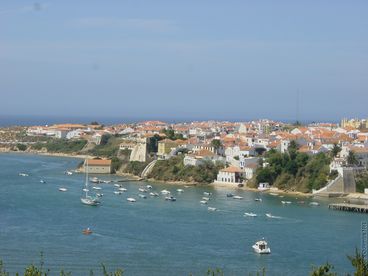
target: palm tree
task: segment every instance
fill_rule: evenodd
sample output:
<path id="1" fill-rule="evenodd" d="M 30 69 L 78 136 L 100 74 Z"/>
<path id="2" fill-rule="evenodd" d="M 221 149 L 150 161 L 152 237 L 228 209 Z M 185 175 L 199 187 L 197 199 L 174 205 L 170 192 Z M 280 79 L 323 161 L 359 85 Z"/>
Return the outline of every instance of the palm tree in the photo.
<path id="1" fill-rule="evenodd" d="M 335 143 L 331 151 L 331 154 L 332 158 L 336 157 L 341 150 L 341 147 L 340 147 Z"/>
<path id="2" fill-rule="evenodd" d="M 349 151 L 349 153 L 347 157 L 347 164 L 350 166 L 355 166 L 359 164 L 359 161 L 358 161 L 356 156 L 354 152 L 353 151 Z"/>

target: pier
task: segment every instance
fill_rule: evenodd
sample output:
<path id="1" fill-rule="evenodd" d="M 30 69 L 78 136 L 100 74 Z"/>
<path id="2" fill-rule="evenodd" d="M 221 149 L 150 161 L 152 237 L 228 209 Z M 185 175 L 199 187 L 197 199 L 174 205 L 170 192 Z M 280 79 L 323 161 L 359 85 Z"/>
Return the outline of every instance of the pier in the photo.
<path id="1" fill-rule="evenodd" d="M 338 203 L 336 204 L 330 204 L 328 205 L 329 209 L 343 211 L 353 212 L 364 213 L 368 213 L 368 205 L 362 205 L 346 203 Z"/>

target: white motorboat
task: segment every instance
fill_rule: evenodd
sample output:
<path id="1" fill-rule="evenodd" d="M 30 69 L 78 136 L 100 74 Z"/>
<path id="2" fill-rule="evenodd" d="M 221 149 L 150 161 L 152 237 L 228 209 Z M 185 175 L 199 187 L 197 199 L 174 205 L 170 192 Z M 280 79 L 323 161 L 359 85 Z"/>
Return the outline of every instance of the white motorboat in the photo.
<path id="1" fill-rule="evenodd" d="M 40 183 L 44 183 L 42 184 L 46 183 L 46 181 L 42 179 L 41 178 Z"/>
<path id="2" fill-rule="evenodd" d="M 132 202 L 136 202 L 136 199 L 132 198 L 127 198 L 127 201 Z"/>
<path id="3" fill-rule="evenodd" d="M 270 254 L 271 252 L 270 248 L 268 246 L 267 242 L 263 239 L 259 241 L 258 241 L 252 246 L 255 252 L 259 254 Z"/>
<path id="4" fill-rule="evenodd" d="M 95 190 L 101 190 L 103 188 L 94 186 L 92 188 Z"/>
<path id="5" fill-rule="evenodd" d="M 115 187 L 120 187 L 120 185 L 118 184 L 114 184 Z"/>
<path id="6" fill-rule="evenodd" d="M 93 197 L 88 194 L 89 190 L 88 187 L 89 183 L 88 178 L 88 161 L 87 159 L 86 168 L 85 186 L 83 190 L 85 193 L 84 197 L 81 197 L 80 199 L 83 204 L 91 206 L 97 206 L 101 203 L 98 197 Z M 93 188 L 95 188 L 94 186 Z"/>
<path id="7" fill-rule="evenodd" d="M 100 180 L 96 177 L 94 177 L 89 180 L 93 183 L 100 183 Z"/>
<path id="8" fill-rule="evenodd" d="M 208 207 L 208 211 L 216 211 L 217 209 L 218 208 L 212 207 Z"/>
<path id="9" fill-rule="evenodd" d="M 67 188 L 60 187 L 59 190 L 61 192 L 66 192 L 67 190 Z"/>
<path id="10" fill-rule="evenodd" d="M 184 192 L 184 190 L 182 189 L 177 189 L 177 192 L 182 193 L 180 192 Z"/>
<path id="11" fill-rule="evenodd" d="M 125 188 L 119 188 L 118 190 L 122 192 L 124 192 L 128 190 Z"/>
<path id="12" fill-rule="evenodd" d="M 239 199 L 239 200 L 244 198 L 240 196 L 233 196 L 233 199 Z"/>
<path id="13" fill-rule="evenodd" d="M 279 219 L 282 217 L 272 215 L 271 213 L 266 213 L 266 216 L 269 218 Z"/>
<path id="14" fill-rule="evenodd" d="M 209 192 L 204 192 L 203 194 L 207 196 L 210 196 L 212 194 Z"/>
<path id="15" fill-rule="evenodd" d="M 121 191 L 114 191 L 114 194 L 119 195 L 123 194 L 122 193 Z"/>
<path id="16" fill-rule="evenodd" d="M 202 200 L 209 201 L 211 199 L 207 197 L 202 197 Z"/>
<path id="17" fill-rule="evenodd" d="M 145 195 L 141 194 L 137 195 L 141 198 L 146 199 L 148 197 Z"/>
<path id="18" fill-rule="evenodd" d="M 255 198 L 254 201 L 258 202 L 262 202 L 262 199 L 260 198 Z"/>
<path id="19" fill-rule="evenodd" d="M 172 196 L 168 196 L 164 198 L 166 199 L 164 200 L 171 201 L 176 201 L 176 198 Z"/>
<path id="20" fill-rule="evenodd" d="M 208 202 L 204 200 L 200 201 L 201 204 L 207 204 Z"/>
<path id="21" fill-rule="evenodd" d="M 28 174 L 24 173 L 19 173 L 19 176 L 21 176 L 25 177 L 30 176 Z"/>
<path id="22" fill-rule="evenodd" d="M 74 173 L 70 171 L 66 171 L 65 174 L 70 175 L 72 175 Z"/>
<path id="23" fill-rule="evenodd" d="M 101 193 L 97 193 L 96 196 L 98 197 L 102 197 L 104 195 Z"/>
<path id="24" fill-rule="evenodd" d="M 147 190 L 148 189 L 152 189 L 152 186 L 150 185 L 146 185 Z"/>
<path id="25" fill-rule="evenodd" d="M 150 192 L 150 196 L 155 196 L 155 197 L 159 196 L 159 194 L 154 192 Z"/>
<path id="26" fill-rule="evenodd" d="M 161 194 L 166 195 L 171 193 L 171 192 L 165 189 L 161 191 Z"/>
<path id="27" fill-rule="evenodd" d="M 137 189 L 141 192 L 147 192 L 147 190 L 143 188 L 142 188 Z"/>
<path id="28" fill-rule="evenodd" d="M 273 192 L 269 193 L 270 195 L 274 196 L 278 196 L 278 194 L 276 193 L 271 193 Z"/>
<path id="29" fill-rule="evenodd" d="M 257 214 L 250 212 L 246 212 L 245 211 L 244 216 L 253 217 L 257 217 Z"/>
<path id="30" fill-rule="evenodd" d="M 317 202 L 310 202 L 309 205 L 314 206 L 318 206 L 321 205 Z"/>
<path id="31" fill-rule="evenodd" d="M 281 201 L 282 204 L 286 205 L 287 204 L 291 204 L 293 202 L 289 201 Z"/>

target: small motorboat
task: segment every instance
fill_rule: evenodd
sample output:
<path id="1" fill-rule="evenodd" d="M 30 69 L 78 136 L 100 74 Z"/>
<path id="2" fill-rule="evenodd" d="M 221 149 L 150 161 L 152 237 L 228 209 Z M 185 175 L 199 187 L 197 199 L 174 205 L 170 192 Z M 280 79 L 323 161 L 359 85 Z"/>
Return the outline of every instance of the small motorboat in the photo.
<path id="1" fill-rule="evenodd" d="M 231 193 L 229 193 L 225 196 L 230 197 L 228 198 L 235 196 Z"/>
<path id="2" fill-rule="evenodd" d="M 213 193 L 208 192 L 204 192 L 203 194 L 207 196 L 209 196 Z"/>
<path id="3" fill-rule="evenodd" d="M 104 196 L 103 195 L 102 193 L 96 193 L 96 196 L 100 198 Z"/>
<path id="4" fill-rule="evenodd" d="M 94 177 L 89 180 L 93 183 L 100 183 L 100 180 L 96 177 Z"/>
<path id="5" fill-rule="evenodd" d="M 41 178 L 40 183 L 44 183 L 42 184 L 46 183 L 46 181 L 42 179 Z"/>
<path id="6" fill-rule="evenodd" d="M 211 199 L 207 197 L 202 197 L 202 200 L 209 201 Z"/>
<path id="7" fill-rule="evenodd" d="M 182 189 L 177 189 L 177 192 L 182 193 L 180 192 L 184 192 L 184 190 Z"/>
<path id="8" fill-rule="evenodd" d="M 92 188 L 95 190 L 101 190 L 103 188 L 94 186 Z"/>
<path id="9" fill-rule="evenodd" d="M 250 212 L 246 212 L 245 211 L 244 216 L 253 217 L 257 217 L 257 214 Z"/>
<path id="10" fill-rule="evenodd" d="M 150 196 L 155 196 L 155 197 L 159 196 L 159 194 L 154 192 L 150 192 Z"/>
<path id="11" fill-rule="evenodd" d="M 281 201 L 282 204 L 286 205 L 287 204 L 291 204 L 293 202 L 289 201 Z"/>
<path id="12" fill-rule="evenodd" d="M 61 192 L 66 192 L 67 190 L 67 188 L 60 187 L 59 190 Z"/>
<path id="13" fill-rule="evenodd" d="M 208 211 L 216 211 L 217 209 L 218 208 L 212 207 L 208 207 Z"/>
<path id="14" fill-rule="evenodd" d="M 239 200 L 244 198 L 240 196 L 233 196 L 233 199 L 239 199 Z"/>
<path id="15" fill-rule="evenodd" d="M 172 196 L 168 196 L 164 198 L 166 199 L 164 200 L 171 201 L 176 201 L 176 198 Z"/>
<path id="16" fill-rule="evenodd" d="M 147 192 L 147 190 L 143 188 L 142 188 L 137 189 L 141 192 Z"/>
<path id="17" fill-rule="evenodd" d="M 262 199 L 260 198 L 255 198 L 254 201 L 258 202 L 262 202 Z"/>
<path id="18" fill-rule="evenodd" d="M 271 252 L 270 248 L 269 248 L 267 243 L 264 239 L 264 237 L 262 240 L 258 241 L 252 246 L 255 252 L 259 254 L 270 254 Z"/>
<path id="19" fill-rule="evenodd" d="M 120 185 L 118 184 L 114 184 L 115 187 L 120 187 Z"/>
<path id="20" fill-rule="evenodd" d="M 90 190 L 86 188 L 83 188 L 82 191 L 87 192 Z"/>
<path id="21" fill-rule="evenodd" d="M 92 230 L 88 227 L 88 228 L 82 230 L 82 232 L 84 235 L 88 235 L 92 234 Z"/>
<path id="22" fill-rule="evenodd" d="M 146 185 L 147 190 L 148 189 L 152 189 L 152 186 L 150 185 Z"/>
<path id="23" fill-rule="evenodd" d="M 123 194 L 122 193 L 121 191 L 114 191 L 114 194 L 119 195 Z"/>
<path id="24" fill-rule="evenodd" d="M 204 200 L 200 201 L 201 204 L 207 204 L 208 202 Z"/>
<path id="25" fill-rule="evenodd" d="M 74 173 L 71 171 L 66 171 L 65 174 L 68 175 L 72 175 Z"/>
<path id="26" fill-rule="evenodd" d="M 310 202 L 309 205 L 312 206 L 318 206 L 321 205 L 317 202 Z"/>
<path id="27" fill-rule="evenodd" d="M 102 183 L 109 184 L 107 183 L 111 183 L 111 180 L 103 180 Z"/>
<path id="28" fill-rule="evenodd" d="M 136 199 L 132 198 L 127 198 L 127 201 L 132 202 L 136 202 Z"/>
<path id="29" fill-rule="evenodd" d="M 282 217 L 272 215 L 271 213 L 266 213 L 266 216 L 269 218 L 279 219 Z"/>
<path id="30" fill-rule="evenodd" d="M 171 192 L 165 189 L 161 191 L 161 194 L 166 195 L 171 193 Z"/>
<path id="31" fill-rule="evenodd" d="M 271 193 L 273 192 L 269 193 L 270 195 L 274 196 L 278 196 L 278 194 L 276 193 Z"/>
<path id="32" fill-rule="evenodd" d="M 119 188 L 118 190 L 122 192 L 124 192 L 128 190 L 125 188 Z"/>
<path id="33" fill-rule="evenodd" d="M 141 198 L 146 199 L 148 197 L 145 195 L 141 194 L 137 195 Z"/>
<path id="34" fill-rule="evenodd" d="M 19 176 L 21 176 L 25 177 L 30 176 L 28 174 L 24 173 L 19 173 Z"/>

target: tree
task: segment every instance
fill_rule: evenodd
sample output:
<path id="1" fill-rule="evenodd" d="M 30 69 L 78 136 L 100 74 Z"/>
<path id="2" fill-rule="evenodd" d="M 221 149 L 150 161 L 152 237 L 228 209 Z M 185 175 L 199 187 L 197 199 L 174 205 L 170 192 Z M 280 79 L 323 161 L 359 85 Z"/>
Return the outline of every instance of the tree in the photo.
<path id="1" fill-rule="evenodd" d="M 318 267 L 314 267 L 314 268 L 310 275 L 313 276 L 336 276 L 337 274 L 335 272 L 331 272 L 331 271 L 333 268 L 333 266 L 327 262 L 326 264 Z"/>
<path id="2" fill-rule="evenodd" d="M 341 150 L 341 147 L 340 147 L 335 143 L 331 151 L 331 154 L 332 158 L 336 157 Z"/>
<path id="3" fill-rule="evenodd" d="M 355 166 L 359 164 L 359 163 L 354 152 L 353 151 L 349 151 L 348 157 L 347 158 L 347 162 L 349 166 Z"/>
<path id="4" fill-rule="evenodd" d="M 220 140 L 218 139 L 213 139 L 211 142 L 211 144 L 215 149 L 216 150 L 220 148 L 221 146 L 222 148 L 222 144 Z"/>
<path id="5" fill-rule="evenodd" d="M 348 256 L 348 258 L 350 261 L 353 267 L 355 267 L 355 269 L 354 276 L 364 276 L 368 275 L 368 262 L 358 250 L 357 248 L 355 251 L 355 256 Z"/>

